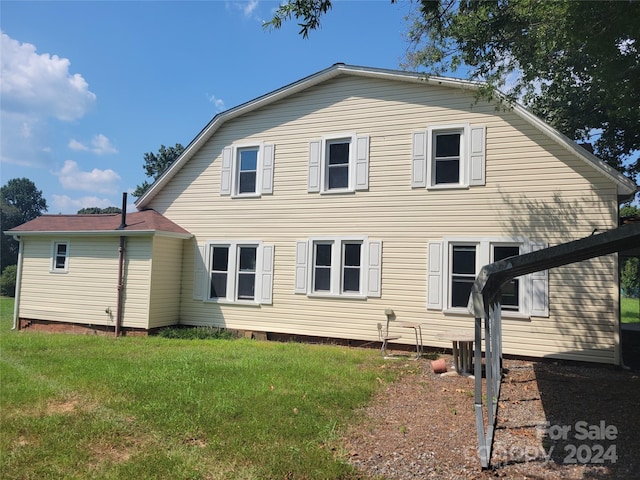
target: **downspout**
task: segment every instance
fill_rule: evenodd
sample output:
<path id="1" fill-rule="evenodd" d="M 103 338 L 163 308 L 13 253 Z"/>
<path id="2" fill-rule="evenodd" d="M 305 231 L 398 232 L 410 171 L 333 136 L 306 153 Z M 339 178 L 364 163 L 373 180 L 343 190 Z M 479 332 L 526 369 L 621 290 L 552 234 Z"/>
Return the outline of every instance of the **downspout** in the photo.
<path id="1" fill-rule="evenodd" d="M 19 305 L 20 301 L 21 279 L 22 275 L 23 253 L 23 242 L 20 236 L 14 238 L 19 241 L 18 257 L 17 269 L 16 278 L 16 288 L 14 296 L 14 309 L 12 330 L 20 329 L 19 322 Z"/>
<path id="2" fill-rule="evenodd" d="M 120 326 L 122 322 L 123 301 L 124 285 L 124 269 L 125 253 L 126 237 L 121 234 L 119 244 L 118 275 L 117 298 L 117 308 L 114 331 L 114 336 L 118 337 L 120 333 Z M 126 227 L 126 221 L 127 193 L 123 192 L 121 219 L 121 223 L 117 230 L 124 230 Z"/>

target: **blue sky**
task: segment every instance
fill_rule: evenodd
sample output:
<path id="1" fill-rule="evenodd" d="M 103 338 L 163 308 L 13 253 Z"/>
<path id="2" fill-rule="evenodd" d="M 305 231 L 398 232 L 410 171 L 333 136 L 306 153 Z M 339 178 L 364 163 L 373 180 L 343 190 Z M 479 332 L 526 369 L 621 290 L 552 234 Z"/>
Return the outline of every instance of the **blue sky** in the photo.
<path id="1" fill-rule="evenodd" d="M 130 192 L 146 179 L 143 168 L 145 152 L 157 152 L 161 145 L 188 144 L 216 114 L 340 62 L 357 65 L 398 69 L 408 46 L 403 37 L 410 6 L 407 2 L 392 5 L 389 0 L 335 1 L 332 11 L 325 17 L 321 29 L 305 39 L 298 35 L 296 22 L 286 23 L 281 30 L 265 32 L 261 24 L 272 17 L 277 1 L 131 1 L 17 2 L 4 0 L 0 3 L 1 55 L 0 181 L 3 186 L 10 178 L 27 177 L 42 191 L 51 213 L 76 213 L 81 207 L 121 206 L 121 192 Z"/>

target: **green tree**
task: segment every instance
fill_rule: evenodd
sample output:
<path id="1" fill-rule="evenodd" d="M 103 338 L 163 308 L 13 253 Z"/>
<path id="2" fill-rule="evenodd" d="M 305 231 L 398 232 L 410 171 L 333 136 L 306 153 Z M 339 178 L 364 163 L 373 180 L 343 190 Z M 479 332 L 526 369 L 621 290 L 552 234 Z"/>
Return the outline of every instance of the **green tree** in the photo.
<path id="1" fill-rule="evenodd" d="M 169 166 L 181 155 L 185 148 L 179 143 L 177 143 L 172 147 L 166 147 L 162 144 L 157 154 L 150 152 L 144 153 L 144 169 L 147 177 L 152 179 L 151 183 L 145 180 L 142 184 L 137 186 L 133 194 L 137 199 L 142 196 L 156 179 L 160 177 Z"/>
<path id="2" fill-rule="evenodd" d="M 42 191 L 37 189 L 36 185 L 30 180 L 26 178 L 17 178 L 10 180 L 0 188 L 0 225 L 3 232 L 35 218 L 47 211 L 47 204 L 42 195 Z M 6 266 L 17 264 L 18 243 L 10 236 L 2 233 L 0 249 L 0 270 L 4 270 Z"/>
<path id="3" fill-rule="evenodd" d="M 0 294 L 11 297 L 15 296 L 16 283 L 17 273 L 17 265 L 9 265 L 2 271 L 2 275 L 0 277 Z"/>
<path id="4" fill-rule="evenodd" d="M 640 293 L 640 259 L 636 257 L 624 259 L 624 264 L 622 267 L 620 284 L 625 296 L 636 298 Z"/>
<path id="5" fill-rule="evenodd" d="M 96 207 L 89 207 L 83 208 L 77 211 L 77 214 L 107 214 L 122 213 L 122 210 L 120 208 L 113 206 L 104 208 Z"/>
<path id="6" fill-rule="evenodd" d="M 527 108 L 570 138 L 593 143 L 596 155 L 633 179 L 640 173 L 640 159 L 632 157 L 640 148 L 640 13 L 640 1 L 600 1 L 596 2 L 565 0 L 554 1 L 522 0 L 487 1 L 469 0 L 413 0 L 414 8 L 409 16 L 407 68 L 426 67 L 428 74 L 449 74 L 464 66 L 470 78 L 484 80 L 487 85 L 480 93 L 491 97 L 497 87 L 506 93 L 509 100 L 520 99 Z M 305 37 L 320 25 L 320 19 L 331 7 L 331 0 L 287 0 L 276 11 L 266 28 L 279 28 L 283 22 L 295 17 L 300 27 L 300 34 Z"/>

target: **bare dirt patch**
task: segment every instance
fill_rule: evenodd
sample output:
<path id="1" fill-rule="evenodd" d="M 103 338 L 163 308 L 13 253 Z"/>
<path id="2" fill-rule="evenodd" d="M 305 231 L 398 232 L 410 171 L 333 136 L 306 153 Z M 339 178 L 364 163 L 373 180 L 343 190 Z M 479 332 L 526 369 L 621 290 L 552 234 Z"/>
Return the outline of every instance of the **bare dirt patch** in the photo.
<path id="1" fill-rule="evenodd" d="M 432 373 L 429 360 L 423 359 L 418 361 L 390 360 L 385 368 L 398 368 L 405 372 L 398 381 L 386 387 L 363 412 L 365 421 L 346 432 L 344 444 L 350 463 L 359 469 L 366 478 L 412 479 L 485 479 L 498 477 L 513 479 L 635 479 L 640 468 L 640 413 L 638 407 L 640 380 L 638 372 L 620 370 L 604 366 L 573 365 L 561 362 L 506 360 L 492 458 L 492 468 L 482 471 L 478 455 L 472 379 L 465 377 L 445 377 Z M 451 356 L 443 356 L 451 366 Z"/>

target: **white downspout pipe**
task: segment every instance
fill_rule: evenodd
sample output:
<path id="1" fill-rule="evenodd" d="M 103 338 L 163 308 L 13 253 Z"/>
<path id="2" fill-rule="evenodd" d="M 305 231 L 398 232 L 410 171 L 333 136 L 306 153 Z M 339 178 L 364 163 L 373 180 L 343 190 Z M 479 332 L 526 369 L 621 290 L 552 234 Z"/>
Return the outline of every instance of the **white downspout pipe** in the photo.
<path id="1" fill-rule="evenodd" d="M 23 240 L 18 236 L 13 238 L 19 241 L 18 257 L 16 279 L 16 288 L 14 298 L 14 309 L 12 330 L 19 329 L 19 307 L 20 301 L 21 279 L 22 275 L 23 253 Z"/>

